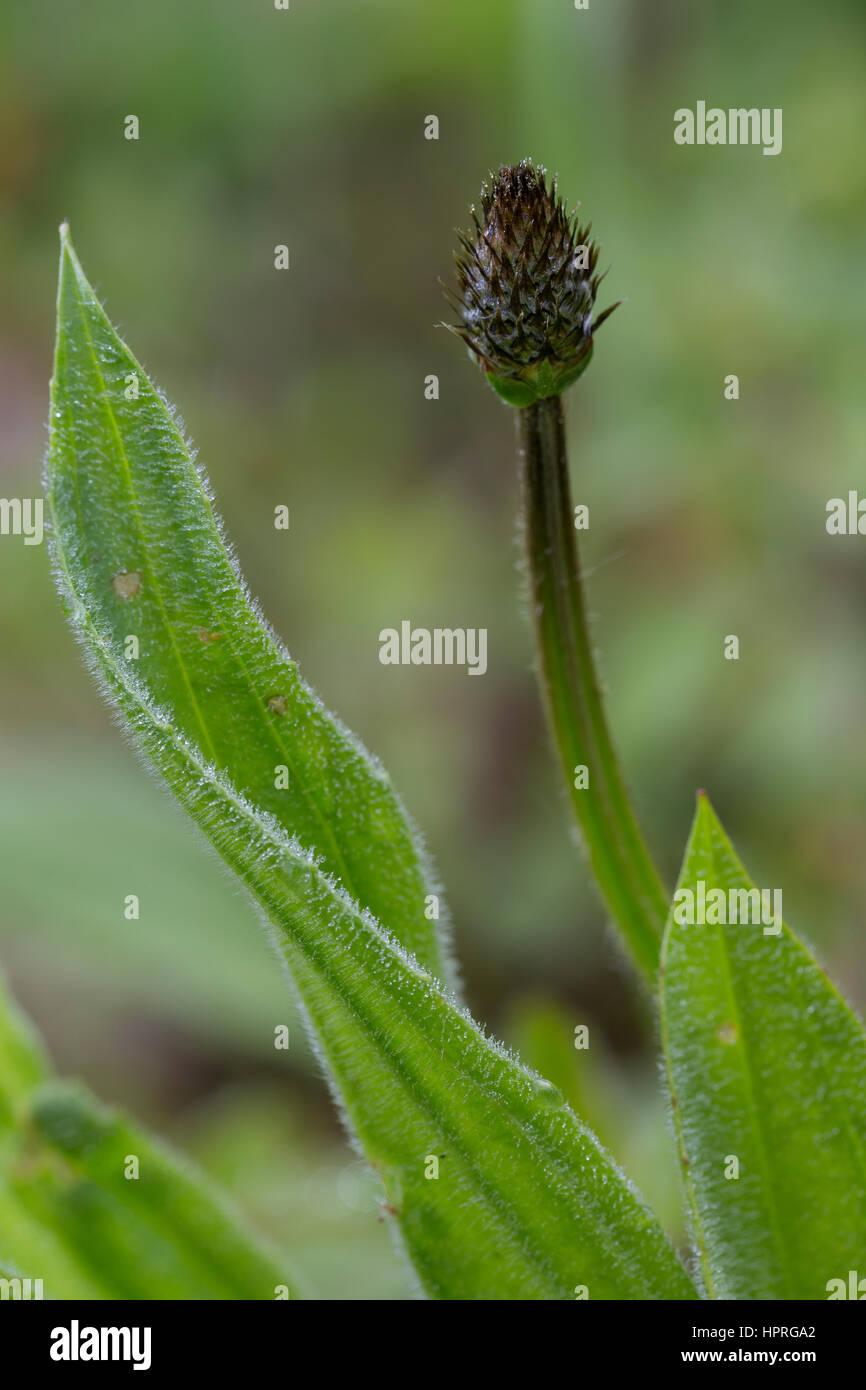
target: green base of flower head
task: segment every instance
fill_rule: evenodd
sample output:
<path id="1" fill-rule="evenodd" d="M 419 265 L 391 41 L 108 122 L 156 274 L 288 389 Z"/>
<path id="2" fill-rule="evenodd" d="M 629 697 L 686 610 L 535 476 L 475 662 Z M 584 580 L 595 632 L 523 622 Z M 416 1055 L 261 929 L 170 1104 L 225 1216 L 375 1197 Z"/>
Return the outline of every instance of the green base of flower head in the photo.
<path id="1" fill-rule="evenodd" d="M 509 377 L 487 372 L 486 377 L 489 384 L 503 400 L 514 407 L 526 407 L 540 400 L 558 395 L 578 378 L 586 368 L 592 355 L 593 343 L 589 340 L 584 351 L 579 358 L 570 362 L 556 362 L 546 359 L 530 367 L 523 368 L 519 376 Z"/>

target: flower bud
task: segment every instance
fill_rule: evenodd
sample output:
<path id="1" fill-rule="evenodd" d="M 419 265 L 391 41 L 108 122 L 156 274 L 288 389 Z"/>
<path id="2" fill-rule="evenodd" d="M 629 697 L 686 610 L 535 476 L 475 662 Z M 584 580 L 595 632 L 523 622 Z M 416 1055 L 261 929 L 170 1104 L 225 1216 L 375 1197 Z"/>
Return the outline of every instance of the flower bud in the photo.
<path id="1" fill-rule="evenodd" d="M 612 305 L 594 320 L 595 300 L 601 277 L 595 272 L 600 248 L 590 240 L 590 225 L 582 228 L 557 195 L 555 176 L 548 190 L 545 171 L 525 161 L 514 167 L 504 167 L 482 190 L 480 219 L 473 206 L 474 233 L 458 233 L 463 250 L 456 257 L 459 294 L 447 293 L 461 321 L 448 327 L 466 342 L 494 389 L 513 406 L 524 406 L 558 394 L 584 371 L 593 351 L 593 333 L 617 305 Z"/>

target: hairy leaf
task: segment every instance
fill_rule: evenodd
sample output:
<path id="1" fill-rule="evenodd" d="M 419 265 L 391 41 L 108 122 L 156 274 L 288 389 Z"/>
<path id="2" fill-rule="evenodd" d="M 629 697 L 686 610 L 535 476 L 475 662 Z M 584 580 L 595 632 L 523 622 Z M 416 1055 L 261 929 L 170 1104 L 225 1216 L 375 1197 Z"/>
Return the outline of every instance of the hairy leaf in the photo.
<path id="1" fill-rule="evenodd" d="M 249 596 L 220 531 L 203 474 L 196 470 L 176 416 L 109 324 L 66 241 L 57 301 L 60 321 L 51 412 L 51 488 L 65 566 L 75 572 L 75 591 L 115 666 L 146 670 L 148 694 L 156 706 L 170 710 L 174 729 L 195 743 L 213 768 L 230 768 L 236 787 L 306 845 L 361 905 L 376 913 L 420 960 L 441 974 L 444 968 L 435 922 L 424 915 L 427 895 L 436 891 L 422 849 L 384 770 L 321 704 Z"/>
<path id="2" fill-rule="evenodd" d="M 290 1296 L 292 1283 L 284 1263 L 247 1233 L 237 1213 L 197 1170 L 122 1117 L 97 1104 L 81 1087 L 52 1081 L 34 1093 L 31 1110 L 31 1152 L 23 1158 L 9 1184 L 23 1212 L 65 1246 L 105 1298 L 198 1300 L 202 1299 L 265 1300 Z M 54 1296 L 74 1296 L 57 1277 L 50 1281 Z"/>
<path id="3" fill-rule="evenodd" d="M 105 317 L 64 238 L 51 420 L 50 489 L 57 568 L 74 623 L 110 698 L 139 747 L 267 915 L 352 1128 L 385 1184 L 389 1205 L 426 1292 L 449 1298 L 573 1298 L 577 1286 L 587 1286 L 590 1298 L 691 1298 L 695 1291 L 649 1210 L 557 1092 L 487 1039 L 437 979 L 441 969 L 422 915 L 424 884 L 384 772 L 363 760 L 354 742 L 328 720 L 252 611 L 222 545 L 212 509 L 169 412 Z M 272 795 L 267 774 L 274 755 L 264 737 L 250 738 L 247 726 L 262 722 L 262 708 L 302 769 L 303 797 L 285 805 Z M 126 660 L 122 645 L 138 604 L 141 659 Z M 216 643 L 196 648 L 198 624 L 219 635 L 219 660 L 208 665 Z M 138 399 L 127 399 L 123 384 L 135 375 Z M 111 582 L 122 570 L 140 579 L 119 584 Z M 268 701 L 287 692 L 284 712 Z"/>
<path id="4" fill-rule="evenodd" d="M 749 921 L 744 922 L 746 899 L 738 895 L 755 889 L 706 799 L 702 794 L 664 939 L 661 982 L 661 1021 L 675 1126 L 704 1278 L 711 1297 L 729 1299 L 827 1299 L 830 1279 L 846 1279 L 851 1268 L 866 1273 L 866 1042 L 862 1026 L 805 946 L 773 915 L 774 899 L 751 900 Z M 725 906 L 721 925 L 678 923 L 705 894 L 705 916 L 716 915 L 712 890 L 722 890 Z"/>
<path id="5" fill-rule="evenodd" d="M 103 1108 L 82 1088 L 49 1079 L 49 1066 L 30 1024 L 6 997 L 0 980 L 0 1275 L 41 1281 L 45 1298 L 242 1299 L 273 1300 L 279 1285 L 290 1291 L 292 1284 L 281 1260 L 247 1232 L 238 1214 L 195 1168 L 118 1115 Z"/>

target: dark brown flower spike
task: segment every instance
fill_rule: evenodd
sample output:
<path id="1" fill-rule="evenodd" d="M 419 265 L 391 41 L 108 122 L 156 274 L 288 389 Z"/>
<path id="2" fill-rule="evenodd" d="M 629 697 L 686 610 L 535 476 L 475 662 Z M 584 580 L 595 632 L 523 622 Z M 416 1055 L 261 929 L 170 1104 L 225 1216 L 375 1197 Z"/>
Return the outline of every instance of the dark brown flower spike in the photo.
<path id="1" fill-rule="evenodd" d="M 458 232 L 462 250 L 456 256 L 459 293 L 445 291 L 460 320 L 449 326 L 476 356 L 491 385 L 508 402 L 519 407 L 558 394 L 584 371 L 593 350 L 593 333 L 616 307 L 615 303 L 594 319 L 596 294 L 602 277 L 596 271 L 600 247 L 590 239 L 591 224 L 583 228 L 558 195 L 555 176 L 548 188 L 544 169 L 523 160 L 518 166 L 504 167 L 482 189 L 480 218 L 473 207 L 474 232 Z"/>

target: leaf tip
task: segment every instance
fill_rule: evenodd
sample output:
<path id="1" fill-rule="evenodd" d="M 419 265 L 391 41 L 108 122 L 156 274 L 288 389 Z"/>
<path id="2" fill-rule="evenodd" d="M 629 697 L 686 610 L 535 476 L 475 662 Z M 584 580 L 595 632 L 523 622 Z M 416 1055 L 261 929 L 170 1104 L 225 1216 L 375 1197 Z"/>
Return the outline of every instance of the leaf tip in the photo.
<path id="1" fill-rule="evenodd" d="M 60 245 L 60 265 L 59 276 L 62 283 L 65 271 L 70 264 L 74 265 L 75 258 L 70 235 L 70 224 L 65 218 L 60 224 L 58 229 Z"/>
<path id="2" fill-rule="evenodd" d="M 704 789 L 698 789 L 696 797 L 694 830 L 701 826 L 705 831 L 711 827 L 719 827 L 718 818 L 708 795 Z"/>
<path id="3" fill-rule="evenodd" d="M 706 789 L 698 789 L 696 793 L 696 811 L 699 813 L 709 813 L 714 816 L 713 807 Z"/>
<path id="4" fill-rule="evenodd" d="M 59 226 L 60 254 L 61 274 L 65 266 L 71 269 L 80 282 L 86 283 L 84 275 L 76 255 L 71 238 L 71 231 L 69 223 L 65 218 Z"/>

